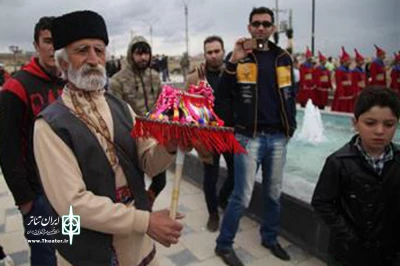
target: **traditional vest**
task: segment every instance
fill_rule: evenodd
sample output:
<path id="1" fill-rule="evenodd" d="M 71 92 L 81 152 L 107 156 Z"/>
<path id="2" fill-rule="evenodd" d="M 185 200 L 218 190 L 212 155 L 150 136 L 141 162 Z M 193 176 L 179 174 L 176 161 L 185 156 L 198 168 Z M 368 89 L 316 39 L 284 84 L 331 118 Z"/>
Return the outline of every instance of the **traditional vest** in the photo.
<path id="1" fill-rule="evenodd" d="M 110 197 L 115 203 L 115 174 L 103 149 L 100 145 L 97 138 L 83 122 L 73 114 L 69 110 L 60 99 L 45 110 L 39 115 L 49 124 L 53 130 L 71 149 L 76 157 L 82 174 L 82 178 L 88 190 L 92 192 L 96 195 Z M 130 134 L 133 124 L 133 120 L 126 103 L 106 93 L 105 96 L 111 112 L 114 128 L 114 142 L 116 146 L 117 157 L 125 175 L 131 192 L 135 199 L 134 204 L 137 209 L 150 210 L 147 195 L 145 190 L 144 173 L 140 170 L 137 155 L 136 143 Z M 66 244 L 56 244 L 55 246 L 58 252 L 67 260 L 75 266 L 99 266 L 109 265 L 111 261 L 112 247 L 112 235 L 99 232 L 83 228 L 81 228 L 80 235 L 74 236 L 72 245 Z"/>

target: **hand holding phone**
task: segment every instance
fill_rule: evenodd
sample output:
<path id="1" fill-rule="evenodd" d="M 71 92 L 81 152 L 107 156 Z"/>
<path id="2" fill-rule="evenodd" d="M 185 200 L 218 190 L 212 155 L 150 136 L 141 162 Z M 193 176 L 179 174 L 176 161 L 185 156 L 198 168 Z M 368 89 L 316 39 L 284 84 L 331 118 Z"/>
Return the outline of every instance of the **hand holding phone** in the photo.
<path id="1" fill-rule="evenodd" d="M 229 60 L 229 62 L 235 64 L 239 62 L 240 60 L 244 58 L 250 53 L 254 50 L 260 49 L 260 50 L 264 49 L 264 41 L 261 39 L 258 40 L 253 38 L 254 39 L 245 38 L 241 37 L 237 40 L 236 40 L 232 54 Z"/>
<path id="2" fill-rule="evenodd" d="M 242 43 L 243 49 L 248 50 L 260 50 L 264 49 L 264 41 L 261 39 L 257 39 L 253 38 L 251 39 L 247 39 Z"/>

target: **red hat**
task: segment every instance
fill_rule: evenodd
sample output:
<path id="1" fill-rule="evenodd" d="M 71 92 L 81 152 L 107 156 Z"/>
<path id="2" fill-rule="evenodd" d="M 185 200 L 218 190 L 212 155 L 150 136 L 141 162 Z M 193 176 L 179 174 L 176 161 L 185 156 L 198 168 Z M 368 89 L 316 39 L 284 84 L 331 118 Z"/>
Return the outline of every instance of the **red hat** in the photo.
<path id="1" fill-rule="evenodd" d="M 354 49 L 356 55 L 355 58 L 356 62 L 364 62 L 364 57 L 359 53 L 357 49 Z"/>
<path id="2" fill-rule="evenodd" d="M 305 56 L 307 59 L 312 57 L 312 55 L 311 50 L 310 52 L 308 45 L 306 51 Z"/>
<path id="3" fill-rule="evenodd" d="M 374 43 L 374 45 L 376 49 L 376 56 L 379 57 L 383 56 L 387 53 L 385 51 L 376 45 Z"/>
<path id="4" fill-rule="evenodd" d="M 340 62 L 343 63 L 347 61 L 351 61 L 349 60 L 351 59 L 349 55 L 345 50 L 344 46 L 342 46 L 342 55 L 340 57 Z"/>
<path id="5" fill-rule="evenodd" d="M 325 61 L 327 60 L 325 56 L 319 51 L 318 52 L 319 56 L 319 60 L 320 62 Z"/>

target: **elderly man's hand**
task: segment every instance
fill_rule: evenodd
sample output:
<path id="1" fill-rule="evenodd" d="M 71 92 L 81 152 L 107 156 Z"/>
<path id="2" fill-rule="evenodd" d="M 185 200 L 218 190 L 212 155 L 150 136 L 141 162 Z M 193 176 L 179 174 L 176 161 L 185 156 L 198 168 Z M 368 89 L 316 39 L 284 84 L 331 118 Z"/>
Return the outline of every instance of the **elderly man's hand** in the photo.
<path id="1" fill-rule="evenodd" d="M 150 215 L 150 222 L 149 227 L 147 233 L 151 238 L 165 246 L 168 247 L 172 244 L 178 243 L 178 240 L 181 235 L 181 232 L 184 226 L 179 222 L 169 217 L 169 210 L 162 210 L 160 211 L 152 212 Z M 178 213 L 176 219 L 183 219 L 184 215 Z"/>

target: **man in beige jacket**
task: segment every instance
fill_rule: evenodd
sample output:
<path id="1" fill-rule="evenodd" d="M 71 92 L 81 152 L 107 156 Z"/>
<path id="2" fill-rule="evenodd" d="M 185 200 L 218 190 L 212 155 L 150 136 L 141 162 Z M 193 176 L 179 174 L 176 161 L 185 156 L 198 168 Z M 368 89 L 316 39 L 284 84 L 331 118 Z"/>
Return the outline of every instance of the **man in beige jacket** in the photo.
<path id="1" fill-rule="evenodd" d="M 76 11 L 56 18 L 52 31 L 56 59 L 59 67 L 68 82 L 61 97 L 41 113 L 35 123 L 34 136 L 34 152 L 45 193 L 57 216 L 67 215 L 72 207 L 74 214 L 80 216 L 80 235 L 74 235 L 71 243 L 55 243 L 58 265 L 96 266 L 113 265 L 127 266 L 138 265 L 158 265 L 153 239 L 166 246 L 177 243 L 181 233 L 182 225 L 169 217 L 168 209 L 151 213 L 144 185 L 144 171 L 151 177 L 164 170 L 173 162 L 176 145 L 172 144 L 162 147 L 152 140 L 133 139 L 130 135 L 135 118 L 135 114 L 127 104 L 104 91 L 106 80 L 105 65 L 108 37 L 105 22 L 101 16 L 91 11 Z"/>

